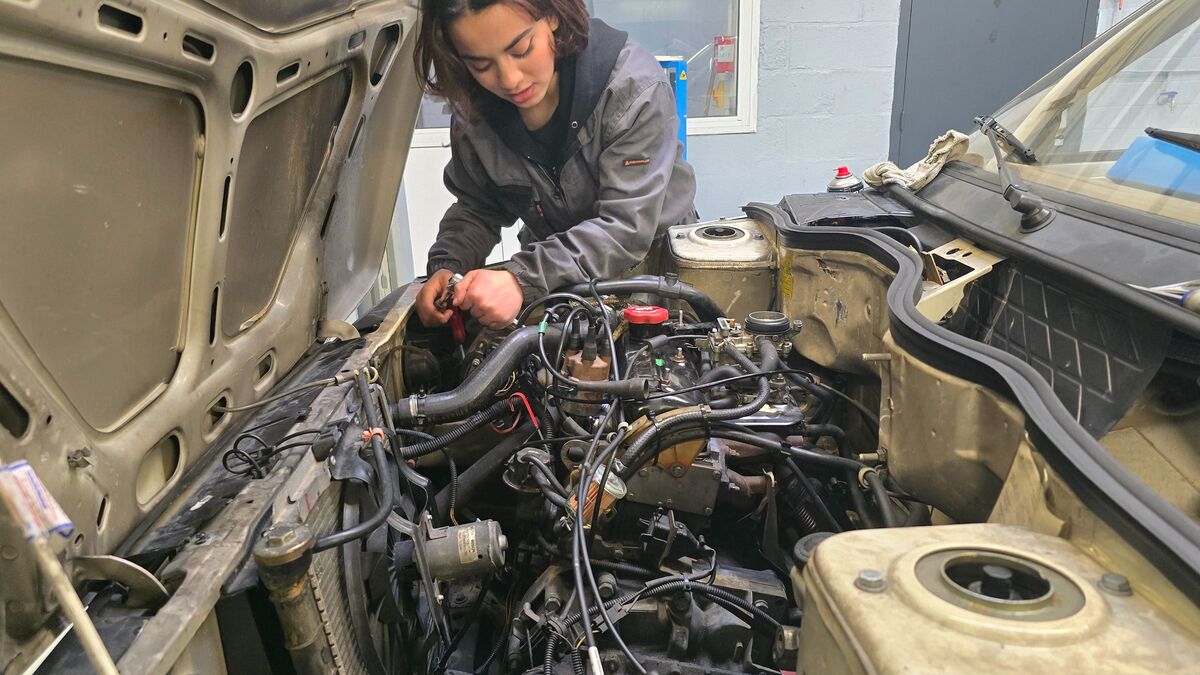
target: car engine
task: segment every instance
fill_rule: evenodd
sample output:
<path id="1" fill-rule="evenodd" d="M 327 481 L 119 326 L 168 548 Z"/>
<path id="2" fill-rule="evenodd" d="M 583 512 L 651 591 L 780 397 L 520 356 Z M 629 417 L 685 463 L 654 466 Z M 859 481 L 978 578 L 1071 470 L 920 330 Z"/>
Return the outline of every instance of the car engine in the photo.
<path id="1" fill-rule="evenodd" d="M 791 575 L 822 537 L 867 523 L 927 522 L 929 509 L 890 490 L 874 459 L 854 454 L 836 420 L 848 398 L 830 381 L 804 368 L 792 346 L 804 337 L 802 324 L 775 310 L 757 310 L 738 320 L 727 318 L 712 299 L 671 275 L 594 283 L 541 298 L 519 318 L 522 327 L 501 332 L 482 330 L 460 343 L 448 331 L 412 326 L 398 357 L 379 360 L 379 380 L 401 382 L 405 397 L 389 397 L 382 387 L 364 384 L 361 411 L 327 429 L 313 451 L 333 464 L 335 476 L 372 454 L 376 504 L 388 527 L 368 538 L 362 572 L 379 616 L 394 618 L 395 645 L 409 645 L 405 658 L 416 672 L 551 672 L 767 673 L 794 668 L 801 619 Z M 304 620 L 284 600 L 297 582 L 293 550 L 320 551 L 345 542 L 338 534 L 317 538 L 303 526 L 277 525 L 257 546 L 255 557 L 284 623 Z"/>

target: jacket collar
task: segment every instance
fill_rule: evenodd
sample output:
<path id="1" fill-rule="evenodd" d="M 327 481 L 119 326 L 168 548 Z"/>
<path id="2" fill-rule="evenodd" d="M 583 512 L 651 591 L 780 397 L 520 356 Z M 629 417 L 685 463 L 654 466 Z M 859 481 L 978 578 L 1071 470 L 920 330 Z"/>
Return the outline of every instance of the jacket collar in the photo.
<path id="1" fill-rule="evenodd" d="M 559 63 L 560 87 L 564 84 L 564 72 L 568 80 L 566 89 L 571 89 L 569 124 L 573 130 L 578 130 L 595 109 L 610 79 L 617 60 L 628 39 L 628 33 L 613 28 L 599 19 L 592 18 L 590 22 L 588 45 L 577 57 Z M 559 158 L 547 158 L 543 156 L 538 145 L 533 141 L 520 116 L 518 109 L 510 103 L 489 94 L 484 110 L 487 122 L 506 145 L 523 156 L 543 163 L 558 166 L 579 147 L 578 133 L 569 133 Z M 560 100 L 560 107 L 566 101 Z"/>

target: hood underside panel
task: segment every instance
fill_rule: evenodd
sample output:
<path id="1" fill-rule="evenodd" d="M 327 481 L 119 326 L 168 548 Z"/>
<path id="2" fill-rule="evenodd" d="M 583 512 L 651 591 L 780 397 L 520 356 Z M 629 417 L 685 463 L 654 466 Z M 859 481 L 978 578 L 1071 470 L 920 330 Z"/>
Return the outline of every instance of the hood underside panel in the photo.
<path id="1" fill-rule="evenodd" d="M 233 416 L 211 409 L 257 401 L 281 381 L 313 342 L 320 320 L 347 318 L 375 277 L 388 233 L 421 94 L 410 65 L 418 13 L 412 0 L 200 3 L 170 0 L 149 3 L 37 1 L 0 4 L 0 145 L 0 200 L 6 216 L 0 224 L 0 461 L 28 460 L 66 509 L 79 533 L 66 544 L 74 554 L 104 554 L 114 549 L 231 425 Z M 22 571 L 0 560 L 0 577 Z"/>

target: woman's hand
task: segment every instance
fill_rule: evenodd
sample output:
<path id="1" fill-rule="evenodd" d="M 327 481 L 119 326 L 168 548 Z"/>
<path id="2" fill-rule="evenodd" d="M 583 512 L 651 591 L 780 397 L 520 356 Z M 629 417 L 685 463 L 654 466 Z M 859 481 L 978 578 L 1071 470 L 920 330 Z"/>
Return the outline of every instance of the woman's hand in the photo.
<path id="1" fill-rule="evenodd" d="M 449 321 L 452 313 L 449 309 L 442 311 L 435 306 L 435 302 L 445 294 L 448 283 L 455 273 L 450 270 L 442 268 L 431 275 L 417 295 L 415 306 L 419 317 L 424 326 L 429 327 L 443 325 Z"/>
<path id="2" fill-rule="evenodd" d="M 455 288 L 455 304 L 461 309 L 468 312 L 481 324 L 488 328 L 499 329 L 509 326 L 518 314 L 524 301 L 523 292 L 515 276 L 510 272 L 503 270 L 487 270 L 482 269 L 469 272 Z"/>

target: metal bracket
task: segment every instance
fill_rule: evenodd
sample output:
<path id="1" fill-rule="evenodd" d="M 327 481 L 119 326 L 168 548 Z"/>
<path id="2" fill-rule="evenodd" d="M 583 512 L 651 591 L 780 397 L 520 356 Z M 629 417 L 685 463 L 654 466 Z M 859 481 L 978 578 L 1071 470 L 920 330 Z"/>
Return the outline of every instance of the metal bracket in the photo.
<path id="1" fill-rule="evenodd" d="M 157 609 L 166 603 L 169 598 L 169 594 L 161 582 L 151 573 L 137 564 L 120 557 L 107 555 L 76 556 L 71 559 L 74 576 L 77 581 L 114 581 L 122 584 L 129 589 L 126 606 L 141 609 Z"/>
<path id="2" fill-rule="evenodd" d="M 960 304 L 964 296 L 967 285 L 989 273 L 1004 258 L 993 253 L 986 251 L 963 239 L 956 239 L 931 251 L 930 255 L 957 262 L 970 268 L 969 272 L 944 284 L 927 289 L 917 305 L 918 311 L 929 320 L 936 322 L 940 321 Z"/>
<path id="3" fill-rule="evenodd" d="M 343 342 L 347 342 L 359 338 L 360 334 L 356 328 L 351 324 L 345 321 L 335 320 L 321 320 L 317 326 L 316 337 L 318 341 L 325 341 L 331 338 L 336 338 Z"/>

